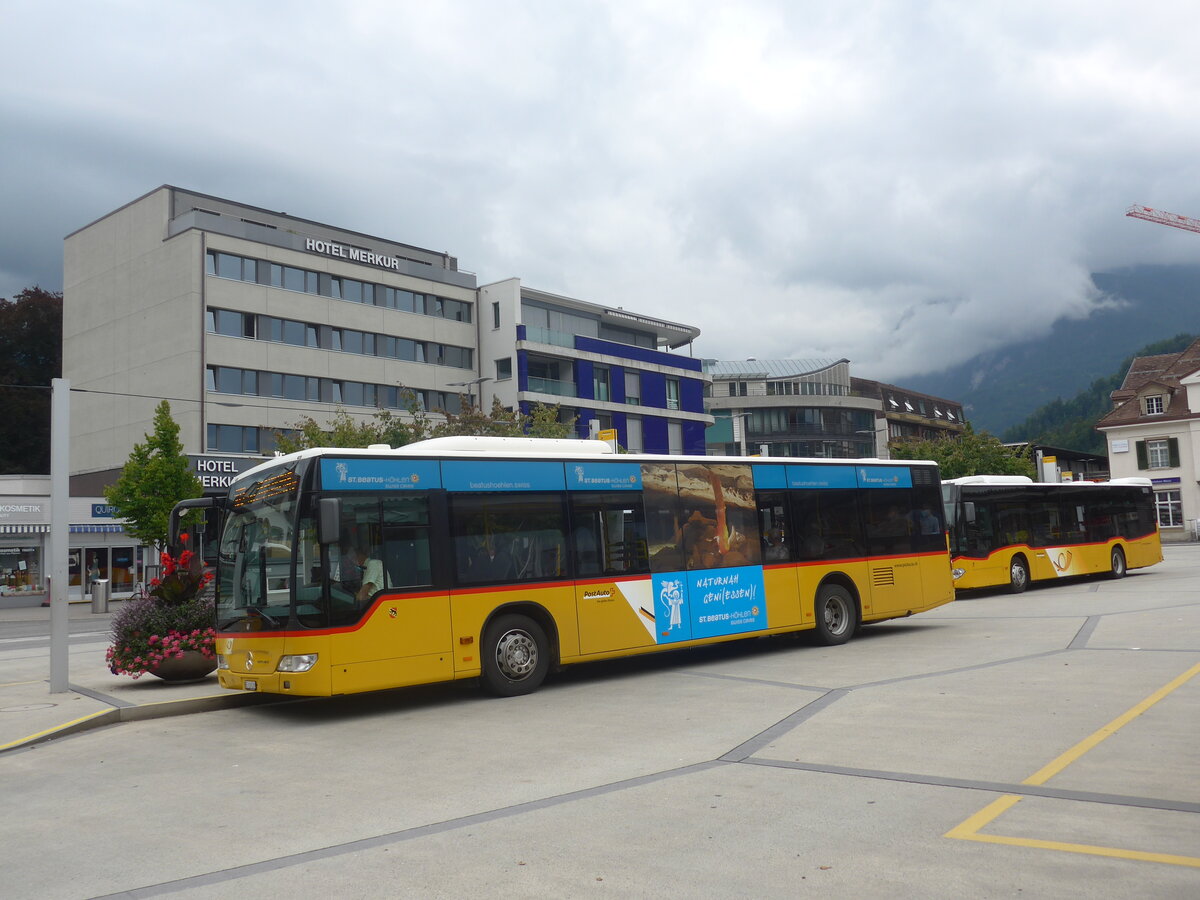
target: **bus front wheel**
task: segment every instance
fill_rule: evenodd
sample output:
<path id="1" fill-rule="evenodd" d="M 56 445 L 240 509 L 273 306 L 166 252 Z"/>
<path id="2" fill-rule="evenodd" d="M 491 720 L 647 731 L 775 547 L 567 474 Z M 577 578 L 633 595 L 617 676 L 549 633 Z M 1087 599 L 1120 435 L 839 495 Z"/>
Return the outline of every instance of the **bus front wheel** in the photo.
<path id="1" fill-rule="evenodd" d="M 1030 575 L 1028 565 L 1023 557 L 1019 556 L 1012 557 L 1010 565 L 1010 593 L 1020 593 L 1026 590 L 1029 585 L 1030 579 Z"/>
<path id="2" fill-rule="evenodd" d="M 482 649 L 482 682 L 485 690 L 496 696 L 515 696 L 533 692 L 542 684 L 549 667 L 549 649 L 544 630 L 533 619 L 513 613 L 497 617 L 486 629 Z"/>
<path id="3" fill-rule="evenodd" d="M 1127 567 L 1125 557 L 1123 551 L 1120 547 L 1113 547 L 1111 554 L 1111 578 L 1116 579 L 1123 578 L 1127 571 Z"/>
<path id="4" fill-rule="evenodd" d="M 848 590 L 840 585 L 832 584 L 821 588 L 818 594 L 815 607 L 816 633 L 820 642 L 827 645 L 840 645 L 848 641 L 857 627 L 857 607 Z"/>

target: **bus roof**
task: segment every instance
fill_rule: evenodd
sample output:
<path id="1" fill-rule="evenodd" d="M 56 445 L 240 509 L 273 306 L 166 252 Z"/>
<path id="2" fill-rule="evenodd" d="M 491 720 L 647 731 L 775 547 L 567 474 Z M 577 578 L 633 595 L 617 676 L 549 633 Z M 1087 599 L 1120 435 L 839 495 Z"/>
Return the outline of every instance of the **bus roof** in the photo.
<path id="1" fill-rule="evenodd" d="M 1152 482 L 1149 478 L 1141 477 L 1129 477 L 1112 479 L 1101 482 L 1093 481 L 1035 482 L 1026 476 L 976 475 L 944 480 L 943 484 L 968 485 L 1034 485 L 1040 487 L 1058 487 L 1086 485 L 1091 486 L 1102 486 L 1106 485 L 1119 486 L 1152 487 Z"/>
<path id="2" fill-rule="evenodd" d="M 619 458 L 607 441 L 584 439 L 557 439 L 520 437 L 450 436 L 424 440 L 394 448 L 386 444 L 377 444 L 362 448 L 315 447 L 275 457 L 237 475 L 233 482 L 239 483 L 277 466 L 296 462 L 305 459 L 330 455 L 343 456 L 375 456 L 474 457 L 517 458 L 526 457 L 567 459 L 585 457 L 597 458 L 607 456 Z M 850 459 L 834 458 L 711 456 L 630 453 L 620 455 L 619 460 L 627 462 L 651 460 L 657 462 L 677 462 L 682 464 L 787 462 L 810 464 L 856 466 L 933 466 L 936 462 L 928 460 L 861 458 Z"/>

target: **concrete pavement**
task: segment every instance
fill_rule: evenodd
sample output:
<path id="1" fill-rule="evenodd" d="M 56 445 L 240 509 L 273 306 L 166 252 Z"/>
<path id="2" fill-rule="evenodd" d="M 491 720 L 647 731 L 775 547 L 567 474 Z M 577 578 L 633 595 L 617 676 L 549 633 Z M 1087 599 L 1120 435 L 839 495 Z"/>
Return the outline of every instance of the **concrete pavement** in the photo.
<path id="1" fill-rule="evenodd" d="M 472 897 L 757 897 L 904 898 L 1024 897 L 1103 900 L 1197 897 L 1200 880 L 1200 785 L 1196 736 L 1200 707 L 1200 544 L 1169 548 L 1165 564 L 1122 580 L 1087 579 L 1011 594 L 978 595 L 908 620 L 875 625 L 846 646 L 826 648 L 801 639 L 752 641 L 566 669 L 531 696 L 492 701 L 466 685 L 447 685 L 142 721 L 87 732 L 0 755 L 0 856 L 5 896 L 71 900 L 101 897 Z M 96 631 L 89 619 L 75 619 L 78 632 Z M 98 637 L 76 633 L 77 649 Z"/>
<path id="2" fill-rule="evenodd" d="M 238 693 L 219 688 L 215 673 L 196 683 L 172 684 L 146 674 L 137 679 L 112 673 L 106 668 L 105 653 L 109 643 L 108 629 L 111 614 L 92 614 L 90 604 L 70 604 L 68 691 L 50 692 L 49 608 L 35 607 L 0 609 L 0 752 L 23 747 L 83 730 L 136 720 L 193 713 L 278 699 L 260 695 Z M 116 611 L 122 601 L 114 601 L 109 610 Z"/>

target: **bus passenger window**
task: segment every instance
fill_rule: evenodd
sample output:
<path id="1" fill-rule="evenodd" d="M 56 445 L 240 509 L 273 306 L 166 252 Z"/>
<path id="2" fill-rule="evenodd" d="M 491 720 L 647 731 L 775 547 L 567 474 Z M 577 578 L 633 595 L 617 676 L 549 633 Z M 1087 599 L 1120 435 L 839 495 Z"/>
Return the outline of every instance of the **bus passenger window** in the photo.
<path id="1" fill-rule="evenodd" d="M 650 567 L 642 500 L 631 492 L 576 492 L 571 498 L 571 545 L 577 577 L 597 577 L 616 574 L 645 573 Z"/>
<path id="2" fill-rule="evenodd" d="M 561 577 L 566 572 L 566 549 L 561 496 L 532 493 L 504 494 L 475 494 L 465 493 L 450 496 L 451 533 L 455 536 L 455 571 L 459 583 L 468 584 L 542 580 Z"/>
<path id="3" fill-rule="evenodd" d="M 759 524 L 763 547 L 762 557 L 765 564 L 790 560 L 792 556 L 792 542 L 786 515 L 786 496 L 781 494 L 760 493 L 758 497 Z"/>

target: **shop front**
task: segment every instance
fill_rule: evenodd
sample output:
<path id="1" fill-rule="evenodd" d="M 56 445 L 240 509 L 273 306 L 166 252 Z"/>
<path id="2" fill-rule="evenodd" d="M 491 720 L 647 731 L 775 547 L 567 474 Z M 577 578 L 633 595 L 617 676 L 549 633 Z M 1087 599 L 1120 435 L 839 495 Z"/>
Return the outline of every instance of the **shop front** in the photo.
<path id="1" fill-rule="evenodd" d="M 155 566 L 158 562 L 154 549 L 142 545 L 125 531 L 124 524 L 115 517 L 113 509 L 101 497 L 71 497 L 69 503 L 67 563 L 69 600 L 75 602 L 89 599 L 90 583 L 97 579 L 109 579 L 113 598 L 130 596 L 139 582 L 145 582 L 147 566 Z M 37 478 L 5 479 L 5 487 L 26 492 L 0 495 L 0 606 L 20 606 L 46 604 L 49 600 L 49 576 L 53 569 L 50 545 L 50 511 L 49 480 Z"/>
<path id="2" fill-rule="evenodd" d="M 47 567 L 46 543 L 50 529 L 49 506 L 49 479 L 14 476 L 0 476 L 0 533 L 0 598 L 42 599 L 45 595 Z"/>

